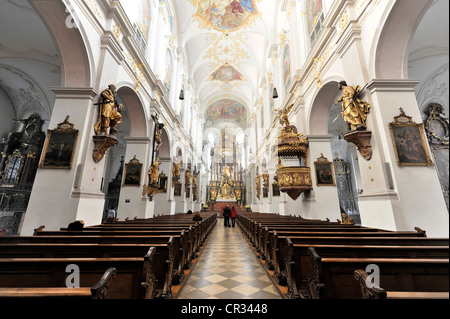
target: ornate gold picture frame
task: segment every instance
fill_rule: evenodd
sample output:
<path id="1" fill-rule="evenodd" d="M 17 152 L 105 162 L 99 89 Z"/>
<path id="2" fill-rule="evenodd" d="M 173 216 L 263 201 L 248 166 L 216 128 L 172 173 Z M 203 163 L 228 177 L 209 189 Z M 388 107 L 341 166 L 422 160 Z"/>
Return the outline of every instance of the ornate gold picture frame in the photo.
<path id="1" fill-rule="evenodd" d="M 137 160 L 135 155 L 134 158 L 130 160 L 130 162 L 126 164 L 125 165 L 123 181 L 123 186 L 134 186 L 138 187 L 141 185 L 142 165 L 138 159 Z"/>
<path id="2" fill-rule="evenodd" d="M 395 120 L 389 124 L 395 152 L 397 160 L 398 166 L 434 166 L 430 156 L 424 131 L 424 124 L 419 124 L 412 121 L 412 117 L 406 115 L 402 107 L 400 110 L 400 115 L 393 118 Z"/>
<path id="3" fill-rule="evenodd" d="M 71 169 L 74 155 L 76 147 L 79 130 L 74 129 L 74 124 L 69 122 L 69 116 L 67 116 L 63 123 L 58 124 L 56 129 L 48 130 L 48 132 L 39 168 L 64 169 Z"/>
<path id="4" fill-rule="evenodd" d="M 326 159 L 322 153 L 321 155 L 314 164 L 315 166 L 315 170 L 316 176 L 317 186 L 336 186 L 335 182 L 333 168 L 333 163 L 329 162 L 327 158 Z"/>

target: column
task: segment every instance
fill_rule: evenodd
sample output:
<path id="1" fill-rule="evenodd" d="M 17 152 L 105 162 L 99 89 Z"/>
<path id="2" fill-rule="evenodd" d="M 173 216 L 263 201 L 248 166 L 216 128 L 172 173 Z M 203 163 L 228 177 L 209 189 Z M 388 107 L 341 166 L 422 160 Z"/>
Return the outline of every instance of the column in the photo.
<path id="1" fill-rule="evenodd" d="M 125 158 L 124 159 L 124 172 L 127 163 L 135 157 L 142 163 L 142 168 L 140 184 L 139 186 L 122 186 L 120 196 L 117 216 L 120 220 L 124 220 L 126 218 L 132 219 L 136 217 L 141 218 L 148 218 L 153 217 L 154 211 L 154 196 L 152 202 L 150 202 L 148 196 L 142 196 L 143 186 L 148 183 L 148 176 L 147 174 L 151 165 L 151 156 L 149 155 L 151 150 L 151 140 L 147 137 L 129 137 L 125 139 L 127 143 Z"/>
<path id="2" fill-rule="evenodd" d="M 167 176 L 168 180 L 167 181 L 167 192 L 158 194 L 152 197 L 155 204 L 155 215 L 171 215 L 173 210 L 172 205 L 174 206 L 173 195 L 173 190 L 171 181 L 172 175 L 172 163 L 170 158 L 160 158 L 160 174 L 163 173 Z"/>
<path id="3" fill-rule="evenodd" d="M 416 123 L 423 123 L 417 102 L 414 89 L 418 82 L 416 81 L 399 79 L 399 80 L 372 80 L 368 86 L 373 102 L 369 125 L 374 134 L 372 141 L 373 156 L 371 161 L 367 161 L 363 158 L 359 157 L 363 193 L 359 197 L 362 224 L 367 226 L 406 231 L 413 231 L 415 227 L 419 227 L 427 232 L 428 237 L 449 237 L 448 229 L 449 217 L 436 170 L 436 166 L 398 166 L 393 142 L 389 125 L 400 112 L 399 108 L 402 107 L 407 115 Z M 392 183 L 388 182 L 392 175 Z M 428 142 L 426 148 L 429 153 Z"/>
<path id="4" fill-rule="evenodd" d="M 309 144 L 308 165 L 311 169 L 311 178 L 313 185 L 313 190 L 305 193 L 296 201 L 301 200 L 300 210 L 304 213 L 303 218 L 316 219 L 321 219 L 323 220 L 327 218 L 333 221 L 341 218 L 339 206 L 339 199 L 336 185 L 330 186 L 317 186 L 317 178 L 314 164 L 321 155 L 328 159 L 329 162 L 333 163 L 333 156 L 331 148 L 331 135 L 326 135 L 324 136 L 308 136 Z M 335 181 L 335 177 L 333 174 L 333 178 Z"/>
<path id="5" fill-rule="evenodd" d="M 27 211 L 23 223 L 20 234 L 24 236 L 32 235 L 35 229 L 44 225 L 46 230 L 58 230 L 76 220 L 83 220 L 87 226 L 101 223 L 102 219 L 105 196 L 100 190 L 105 163 L 105 159 L 96 164 L 92 158 L 94 147 L 93 137 L 94 133 L 94 125 L 97 118 L 97 109 L 92 103 L 98 93 L 92 88 L 55 88 L 51 90 L 56 94 L 55 103 L 49 125 L 49 129 L 54 129 L 69 116 L 69 122 L 74 124 L 74 129 L 79 130 L 73 156 L 72 167 L 67 169 L 54 169 L 38 168 Z"/>

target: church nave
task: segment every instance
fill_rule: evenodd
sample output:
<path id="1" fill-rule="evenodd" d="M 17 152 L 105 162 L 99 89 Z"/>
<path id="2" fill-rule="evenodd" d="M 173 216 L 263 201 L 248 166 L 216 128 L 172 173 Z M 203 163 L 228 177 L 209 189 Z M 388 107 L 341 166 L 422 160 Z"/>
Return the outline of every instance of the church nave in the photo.
<path id="1" fill-rule="evenodd" d="M 216 225 L 212 231 L 206 245 L 179 295 L 178 299 L 281 299 L 281 298 L 269 277 L 261 265 L 238 226 L 225 228 L 223 224 L 223 220 L 219 219 Z"/>

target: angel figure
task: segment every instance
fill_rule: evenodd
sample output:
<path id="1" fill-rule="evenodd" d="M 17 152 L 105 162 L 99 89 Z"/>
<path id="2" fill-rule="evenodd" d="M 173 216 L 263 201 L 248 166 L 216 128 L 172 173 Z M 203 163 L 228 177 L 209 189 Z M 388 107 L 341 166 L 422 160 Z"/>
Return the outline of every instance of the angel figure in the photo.
<path id="1" fill-rule="evenodd" d="M 293 103 L 292 105 L 288 106 L 284 111 L 280 111 L 280 123 L 284 128 L 285 132 L 291 132 L 292 130 L 289 120 L 289 114 L 291 111 L 294 105 Z"/>

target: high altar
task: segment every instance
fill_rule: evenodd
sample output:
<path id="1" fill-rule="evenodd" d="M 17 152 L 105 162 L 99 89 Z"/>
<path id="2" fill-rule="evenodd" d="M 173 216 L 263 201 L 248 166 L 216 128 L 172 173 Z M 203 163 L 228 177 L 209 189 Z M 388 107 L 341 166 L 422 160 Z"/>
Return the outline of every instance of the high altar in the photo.
<path id="1" fill-rule="evenodd" d="M 220 209 L 226 205 L 242 205 L 245 200 L 245 186 L 243 182 L 243 172 L 241 164 L 239 160 L 240 150 L 237 149 L 235 137 L 233 137 L 231 146 L 226 148 L 226 143 L 227 137 L 224 131 L 222 133 L 222 149 L 218 152 L 212 152 L 210 172 L 210 182 L 208 188 L 208 200 L 215 209 Z"/>

